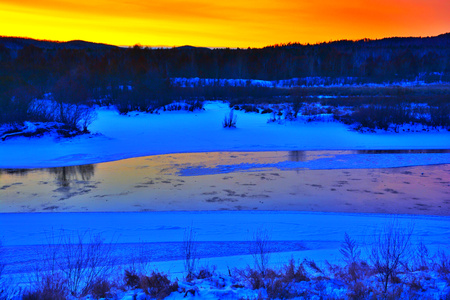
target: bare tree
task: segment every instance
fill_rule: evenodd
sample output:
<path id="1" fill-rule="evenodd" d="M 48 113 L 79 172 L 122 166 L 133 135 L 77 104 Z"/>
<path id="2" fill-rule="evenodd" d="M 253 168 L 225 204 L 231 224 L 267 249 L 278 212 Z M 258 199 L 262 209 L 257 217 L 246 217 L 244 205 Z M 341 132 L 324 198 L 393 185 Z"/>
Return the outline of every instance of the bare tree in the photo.
<path id="1" fill-rule="evenodd" d="M 384 292 L 387 293 L 388 284 L 392 277 L 396 275 L 401 264 L 409 257 L 411 248 L 411 238 L 414 227 L 411 225 L 404 227 L 400 226 L 397 220 L 395 220 L 388 223 L 374 235 L 373 243 L 371 247 L 370 258 L 377 272 L 380 276 L 384 287 Z"/>
<path id="2" fill-rule="evenodd" d="M 86 66 L 81 65 L 61 77 L 54 85 L 52 93 L 54 101 L 56 102 L 57 108 L 54 115 L 56 121 L 63 123 L 73 129 L 83 130 L 83 131 L 87 132 L 87 126 L 92 123 L 96 116 L 94 109 L 88 105 L 87 105 L 92 93 L 91 78 Z"/>
<path id="3" fill-rule="evenodd" d="M 185 262 L 186 279 L 192 280 L 195 273 L 195 270 L 199 259 L 198 257 L 196 241 L 196 235 L 191 225 L 191 227 L 185 229 L 184 237 L 183 246 Z"/>
<path id="4" fill-rule="evenodd" d="M 74 237 L 67 235 L 63 235 L 60 245 L 59 245 L 62 257 L 60 267 L 67 281 L 68 288 L 73 295 L 86 295 L 91 289 L 93 283 L 110 275 L 114 263 L 112 254 L 113 250 L 113 243 L 106 243 L 100 235 L 89 232 L 79 233 Z"/>
<path id="5" fill-rule="evenodd" d="M 254 260 L 255 266 L 262 276 L 265 276 L 267 268 L 269 263 L 270 257 L 270 237 L 269 233 L 267 229 L 261 227 L 256 230 L 253 234 L 253 239 L 250 248 L 250 252 Z"/>
<path id="6" fill-rule="evenodd" d="M 32 121 L 48 122 L 52 122 L 57 120 L 58 112 L 58 105 L 56 102 L 48 100 L 35 100 L 30 103 L 28 110 L 28 114 Z"/>
<path id="7" fill-rule="evenodd" d="M 47 289 L 58 290 L 64 287 L 71 294 L 76 297 L 83 296 L 90 292 L 94 283 L 107 277 L 111 274 L 114 264 L 114 244 L 112 241 L 107 243 L 99 234 L 95 234 L 89 231 L 83 232 L 78 232 L 72 235 L 62 230 L 57 236 L 54 232 L 47 238 L 49 244 L 42 248 L 38 254 L 40 259 L 35 269 L 35 279 L 38 289 L 47 288 Z"/>

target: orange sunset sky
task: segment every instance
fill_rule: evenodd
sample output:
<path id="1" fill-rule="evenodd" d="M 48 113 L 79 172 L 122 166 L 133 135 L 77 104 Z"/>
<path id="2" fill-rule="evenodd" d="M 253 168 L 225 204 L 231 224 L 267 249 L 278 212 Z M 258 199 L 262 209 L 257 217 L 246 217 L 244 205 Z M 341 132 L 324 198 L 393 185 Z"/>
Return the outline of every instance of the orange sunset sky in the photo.
<path id="1" fill-rule="evenodd" d="M 223 1 L 203 0 L 155 0 L 149 1 L 125 0 L 0 0 L 0 35 L 9 36 L 17 36 L 64 41 L 77 39 L 119 45 L 173 46 L 190 45 L 212 47 L 261 47 L 272 44 L 292 42 L 311 43 L 343 39 L 379 38 L 395 36 L 433 36 L 450 31 L 450 0 L 345 0 L 341 1 L 337 0 L 227 0 Z"/>

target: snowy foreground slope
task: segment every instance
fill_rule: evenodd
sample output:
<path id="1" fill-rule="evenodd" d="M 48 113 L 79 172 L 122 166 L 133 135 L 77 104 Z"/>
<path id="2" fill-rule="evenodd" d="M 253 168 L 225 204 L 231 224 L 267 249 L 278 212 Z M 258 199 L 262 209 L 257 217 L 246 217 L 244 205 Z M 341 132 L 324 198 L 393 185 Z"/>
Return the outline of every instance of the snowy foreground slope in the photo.
<path id="1" fill-rule="evenodd" d="M 271 249 L 282 248 L 286 244 L 297 242 L 301 245 L 300 249 L 273 253 L 270 257 L 269 268 L 282 269 L 292 257 L 297 262 L 314 260 L 322 270 L 326 270 L 326 261 L 333 263 L 342 263 L 342 256 L 339 251 L 346 232 L 355 239 L 361 248 L 361 257 L 366 260 L 374 240 L 375 233 L 395 218 L 386 215 L 280 212 L 158 212 L 136 213 L 2 214 L 0 218 L 3 225 L 0 232 L 6 243 L 5 248 L 10 265 L 7 272 L 18 282 L 26 282 L 28 277 L 22 277 L 22 272 L 32 272 L 34 263 L 43 263 L 38 260 L 39 246 L 48 243 L 48 236 L 52 233 L 58 236 L 63 228 L 67 235 L 94 229 L 108 241 L 116 241 L 118 259 L 116 276 L 121 283 L 123 273 L 147 245 L 151 249 L 157 248 L 156 252 L 146 251 L 141 266 L 148 275 L 153 270 L 166 273 L 173 280 L 179 279 L 180 290 L 196 289 L 196 294 L 187 298 L 200 299 L 238 299 L 245 298 L 256 299 L 264 290 L 254 290 L 246 280 L 238 282 L 227 274 L 236 268 L 243 270 L 247 266 L 254 266 L 253 258 L 248 254 L 249 246 L 238 247 L 239 243 L 251 242 L 253 233 L 262 226 L 268 230 L 272 242 Z M 448 217 L 418 216 L 403 215 L 395 217 L 396 222 L 404 229 L 414 225 L 413 246 L 420 242 L 426 244 L 431 254 L 437 251 L 448 252 L 450 229 Z M 186 282 L 183 255 L 176 256 L 183 244 L 185 229 L 189 227 L 195 231 L 199 250 L 197 254 L 200 259 L 198 266 L 217 266 L 215 277 L 190 283 Z M 298 284 L 297 289 L 305 289 L 309 291 L 307 299 L 318 293 L 339 298 L 345 298 L 348 292 L 345 281 L 336 278 L 324 280 L 316 279 Z M 417 278 L 426 290 L 420 291 L 411 291 L 422 297 L 437 299 L 449 292 L 449 285 L 433 273 L 414 272 L 409 275 Z M 119 299 L 133 299 L 133 295 L 145 296 L 142 291 L 133 289 L 126 292 L 119 292 Z M 309 269 L 308 273 L 311 278 L 331 276 L 329 270 L 322 274 L 316 270 Z M 171 294 L 170 299 L 184 299 L 184 291 Z M 365 284 L 377 286 L 377 280 L 374 276 Z M 203 245 L 216 250 L 212 255 Z M 418 257 L 412 256 L 411 265 Z M 231 287 L 238 283 L 244 286 Z M 219 286 L 216 281 L 222 282 Z"/>
<path id="2" fill-rule="evenodd" d="M 284 124 L 266 123 L 270 116 L 253 113 L 236 112 L 237 118 L 237 129 L 223 129 L 222 122 L 229 110 L 228 103 L 212 102 L 206 104 L 204 111 L 188 112 L 162 112 L 158 114 L 131 113 L 127 116 L 119 115 L 115 109 L 101 108 L 97 110 L 99 116 L 90 127 L 92 134 L 69 139 L 60 139 L 53 136 L 45 136 L 41 138 L 12 138 L 0 143 L 0 168 L 27 168 L 61 166 L 95 163 L 133 157 L 160 154 L 191 152 L 230 151 L 298 150 L 346 150 L 369 149 L 450 149 L 450 131 L 414 133 L 378 133 L 374 134 L 351 131 L 347 125 L 335 122 L 317 122 L 307 123 L 302 121 L 290 122 Z"/>

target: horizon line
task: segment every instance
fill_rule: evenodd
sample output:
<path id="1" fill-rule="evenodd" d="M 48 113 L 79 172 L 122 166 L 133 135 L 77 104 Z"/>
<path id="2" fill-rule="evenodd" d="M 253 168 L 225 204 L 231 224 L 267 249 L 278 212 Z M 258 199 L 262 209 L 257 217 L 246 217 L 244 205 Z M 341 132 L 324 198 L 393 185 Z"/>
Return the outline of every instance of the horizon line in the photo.
<path id="1" fill-rule="evenodd" d="M 15 38 L 20 39 L 33 40 L 42 42 L 61 43 L 66 43 L 79 41 L 82 42 L 112 46 L 122 48 L 131 48 L 137 46 L 141 48 L 158 49 L 171 49 L 175 48 L 188 47 L 214 49 L 261 49 L 269 47 L 294 45 L 311 46 L 346 41 L 354 42 L 358 42 L 362 41 L 366 42 L 374 41 L 378 41 L 386 39 L 401 38 L 433 38 L 448 34 L 450 34 L 450 31 L 439 34 L 431 36 L 388 36 L 381 38 L 342 39 L 340 39 L 310 43 L 292 42 L 271 44 L 261 47 L 229 47 L 225 46 L 221 47 L 214 47 L 194 45 L 187 44 L 181 45 L 143 45 L 139 42 L 132 45 L 118 45 L 101 42 L 92 41 L 80 39 L 62 40 L 58 40 L 44 39 L 22 36 L 12 36 L 0 35 L 0 38 Z"/>

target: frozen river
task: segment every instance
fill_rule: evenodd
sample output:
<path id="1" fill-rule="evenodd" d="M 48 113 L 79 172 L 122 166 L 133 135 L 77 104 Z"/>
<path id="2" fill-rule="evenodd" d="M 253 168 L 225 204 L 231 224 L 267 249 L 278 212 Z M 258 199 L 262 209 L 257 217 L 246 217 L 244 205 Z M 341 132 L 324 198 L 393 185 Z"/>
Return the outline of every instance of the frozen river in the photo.
<path id="1" fill-rule="evenodd" d="M 39 169 L 0 169 L 0 212 L 125 212 L 154 211 L 216 211 L 221 210 L 300 211 L 406 214 L 450 216 L 450 150 L 361 150 L 357 151 L 285 151 L 263 152 L 216 152 L 173 154 L 142 157 L 97 164 Z"/>

